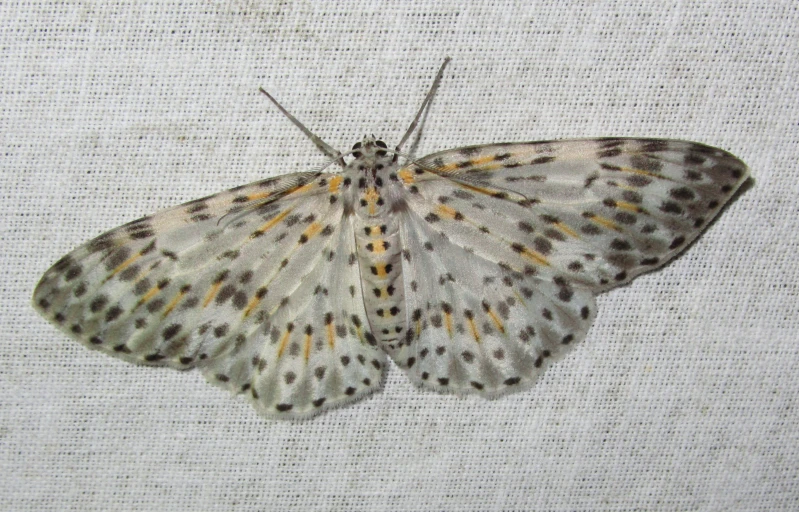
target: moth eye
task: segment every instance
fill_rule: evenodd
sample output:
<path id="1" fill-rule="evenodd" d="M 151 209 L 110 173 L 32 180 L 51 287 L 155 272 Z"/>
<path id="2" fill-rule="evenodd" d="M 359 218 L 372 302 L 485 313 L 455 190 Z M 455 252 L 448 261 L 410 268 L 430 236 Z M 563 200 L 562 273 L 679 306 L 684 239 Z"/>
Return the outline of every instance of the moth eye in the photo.
<path id="1" fill-rule="evenodd" d="M 352 147 L 353 152 L 355 150 L 361 149 L 360 148 L 362 147 L 362 143 L 360 142 L 356 142 Z"/>
<path id="2" fill-rule="evenodd" d="M 375 145 L 381 148 L 387 148 L 387 147 L 386 143 L 381 140 L 377 140 L 376 142 L 375 140 Z"/>

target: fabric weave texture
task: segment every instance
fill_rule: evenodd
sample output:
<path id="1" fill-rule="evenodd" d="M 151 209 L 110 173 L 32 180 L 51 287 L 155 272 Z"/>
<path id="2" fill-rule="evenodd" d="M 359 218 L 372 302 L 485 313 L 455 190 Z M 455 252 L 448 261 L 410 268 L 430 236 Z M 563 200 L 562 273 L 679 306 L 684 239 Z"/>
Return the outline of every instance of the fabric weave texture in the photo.
<path id="1" fill-rule="evenodd" d="M 799 145 L 799 13 L 794 2 L 710 1 L 697 3 L 613 1 L 414 1 L 391 4 L 356 2 L 94 2 L 16 1 L 0 4 L 0 146 L 0 240 L 3 250 L 3 298 L 0 302 L 0 486 L 1 510 L 792 510 L 799 497 L 795 480 L 799 467 L 797 348 Z M 453 58 L 413 148 L 417 157 L 464 145 L 607 136 L 693 140 L 729 151 L 748 164 L 753 180 L 684 254 L 663 268 L 598 297 L 598 314 L 585 342 L 549 369 L 531 390 L 488 401 L 419 391 L 394 367 L 376 395 L 299 424 L 259 417 L 246 402 L 208 385 L 200 373 L 134 366 L 90 351 L 56 331 L 30 307 L 31 294 L 42 273 L 60 257 L 97 234 L 158 210 L 264 178 L 320 168 L 327 160 L 318 150 L 257 91 L 262 86 L 321 138 L 342 151 L 371 133 L 394 145 L 399 141 L 445 56 Z"/>

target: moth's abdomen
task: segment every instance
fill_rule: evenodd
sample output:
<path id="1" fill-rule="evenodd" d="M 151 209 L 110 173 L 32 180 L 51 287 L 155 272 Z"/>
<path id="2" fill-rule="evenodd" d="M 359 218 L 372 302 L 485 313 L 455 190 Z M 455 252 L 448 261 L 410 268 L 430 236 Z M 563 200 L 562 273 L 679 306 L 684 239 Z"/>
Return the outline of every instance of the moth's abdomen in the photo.
<path id="1" fill-rule="evenodd" d="M 391 353 L 404 338 L 406 326 L 406 313 L 404 309 L 404 293 L 401 258 L 401 243 L 398 224 L 392 219 L 378 218 L 371 220 L 356 220 L 356 233 L 358 258 L 360 264 L 363 293 L 365 300 L 367 315 L 373 333 L 382 347 Z"/>

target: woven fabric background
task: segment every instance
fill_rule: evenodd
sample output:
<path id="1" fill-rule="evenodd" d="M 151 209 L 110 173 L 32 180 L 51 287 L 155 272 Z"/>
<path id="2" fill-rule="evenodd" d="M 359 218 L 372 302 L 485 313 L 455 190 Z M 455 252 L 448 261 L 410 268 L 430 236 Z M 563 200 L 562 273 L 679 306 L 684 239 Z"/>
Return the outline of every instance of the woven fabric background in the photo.
<path id="1" fill-rule="evenodd" d="M 2 243 L 0 325 L 0 509 L 19 511 L 68 510 L 392 510 L 794 510 L 799 499 L 799 343 L 799 34 L 799 9 L 795 1 L 533 1 L 271 2 L 270 1 L 9 1 L 0 3 L 0 239 Z M 153 211 L 269 176 L 315 168 L 326 158 L 257 92 L 261 85 L 331 145 L 344 150 L 368 132 L 398 142 L 446 55 L 453 57 L 426 123 L 417 154 L 478 143 L 597 136 L 642 136 L 696 140 L 729 150 L 749 164 L 755 180 L 694 245 L 669 266 L 600 297 L 598 318 L 586 341 L 528 391 L 492 401 L 439 395 L 415 389 L 397 368 L 392 366 L 382 393 L 300 424 L 260 418 L 247 403 L 207 384 L 199 373 L 133 366 L 88 350 L 56 331 L 30 308 L 30 296 L 41 274 L 62 255 L 97 234 Z"/>

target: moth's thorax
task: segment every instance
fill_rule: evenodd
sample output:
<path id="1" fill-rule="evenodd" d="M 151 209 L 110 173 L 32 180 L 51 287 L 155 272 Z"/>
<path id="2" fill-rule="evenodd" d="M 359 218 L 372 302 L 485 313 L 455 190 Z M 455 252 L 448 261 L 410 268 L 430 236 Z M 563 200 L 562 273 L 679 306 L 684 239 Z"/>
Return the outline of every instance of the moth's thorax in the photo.
<path id="1" fill-rule="evenodd" d="M 344 172 L 353 180 L 357 194 L 354 206 L 355 213 L 362 219 L 369 219 L 385 215 L 389 211 L 390 205 L 387 196 L 387 188 L 390 182 L 390 175 L 396 168 L 395 156 L 386 149 L 386 145 L 383 141 L 367 136 L 362 141 L 355 144 L 352 149 L 353 160 L 348 164 Z"/>

